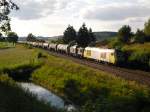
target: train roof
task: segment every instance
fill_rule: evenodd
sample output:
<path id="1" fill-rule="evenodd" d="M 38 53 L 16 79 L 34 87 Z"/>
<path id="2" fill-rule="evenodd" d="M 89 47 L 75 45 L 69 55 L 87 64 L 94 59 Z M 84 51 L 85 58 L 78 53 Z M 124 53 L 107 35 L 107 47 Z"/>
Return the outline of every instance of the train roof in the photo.
<path id="1" fill-rule="evenodd" d="M 85 50 L 91 50 L 95 51 L 108 52 L 115 52 L 115 49 L 107 49 L 94 47 L 86 47 Z"/>

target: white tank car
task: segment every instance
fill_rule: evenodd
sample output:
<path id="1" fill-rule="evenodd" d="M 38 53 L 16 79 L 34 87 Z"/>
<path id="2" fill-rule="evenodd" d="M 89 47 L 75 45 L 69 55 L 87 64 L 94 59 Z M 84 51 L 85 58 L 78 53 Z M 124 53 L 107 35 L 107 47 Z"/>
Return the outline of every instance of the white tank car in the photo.
<path id="1" fill-rule="evenodd" d="M 37 43 L 36 42 L 32 42 L 32 46 L 36 47 Z"/>
<path id="2" fill-rule="evenodd" d="M 66 44 L 58 44 L 57 47 L 57 51 L 63 53 L 68 53 L 68 45 Z"/>
<path id="3" fill-rule="evenodd" d="M 79 47 L 77 49 L 77 56 L 81 58 L 83 57 L 84 53 L 84 48 L 80 47 Z"/>
<path id="4" fill-rule="evenodd" d="M 84 51 L 84 57 L 86 58 L 93 59 L 99 61 L 106 62 L 110 63 L 115 64 L 116 60 L 115 51 L 114 49 L 106 49 L 91 47 L 86 47 Z"/>
<path id="5" fill-rule="evenodd" d="M 50 43 L 43 43 L 43 48 L 48 48 L 49 44 Z"/>
<path id="6" fill-rule="evenodd" d="M 41 41 L 39 44 L 38 42 L 38 47 L 42 47 L 43 45 L 43 43 Z"/>
<path id="7" fill-rule="evenodd" d="M 57 50 L 57 44 L 51 43 L 49 45 L 49 49 L 55 51 Z"/>
<path id="8" fill-rule="evenodd" d="M 69 49 L 70 55 L 76 56 L 77 50 L 77 45 L 73 45 L 75 46 L 71 46 Z"/>

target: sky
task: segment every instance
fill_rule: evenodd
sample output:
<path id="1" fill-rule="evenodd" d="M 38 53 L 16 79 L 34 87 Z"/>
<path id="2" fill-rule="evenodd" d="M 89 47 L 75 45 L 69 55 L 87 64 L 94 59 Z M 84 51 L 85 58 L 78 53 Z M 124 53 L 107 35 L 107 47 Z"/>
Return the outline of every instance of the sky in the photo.
<path id="1" fill-rule="evenodd" d="M 144 24 L 150 17 L 150 0 L 13 0 L 20 8 L 21 9 L 17 11 L 13 11 L 10 16 L 11 16 L 11 23 L 12 31 L 16 32 L 19 36 L 26 36 L 30 33 L 32 33 L 37 36 L 46 36 L 50 37 L 60 35 L 62 35 L 64 31 L 67 27 L 69 24 L 74 26 L 74 28 L 78 31 L 80 27 L 83 23 L 86 23 L 87 27 L 91 27 L 94 31 L 118 31 L 118 29 L 124 25 L 129 25 L 131 26 L 133 31 L 136 31 L 137 28 L 143 29 L 144 25 Z"/>

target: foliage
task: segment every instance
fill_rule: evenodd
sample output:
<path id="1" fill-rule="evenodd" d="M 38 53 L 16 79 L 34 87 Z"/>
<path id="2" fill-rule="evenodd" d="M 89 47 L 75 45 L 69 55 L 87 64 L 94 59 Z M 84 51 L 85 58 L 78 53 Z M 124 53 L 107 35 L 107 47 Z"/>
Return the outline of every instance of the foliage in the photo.
<path id="1" fill-rule="evenodd" d="M 122 48 L 123 52 L 127 54 L 127 61 L 125 62 L 129 63 L 128 66 L 137 68 L 142 69 L 150 70 L 149 69 L 150 53 L 150 48 L 149 50 L 150 46 L 150 43 L 145 43 L 143 44 L 138 44 L 126 45 Z"/>
<path id="2" fill-rule="evenodd" d="M 109 39 L 107 44 L 109 48 L 121 49 L 124 45 L 124 43 L 120 41 L 119 40 L 118 38 L 114 38 L 110 40 Z"/>
<path id="3" fill-rule="evenodd" d="M 59 38 L 55 40 L 51 40 L 50 42 L 52 43 L 59 44 L 64 44 L 64 39 L 63 38 Z"/>
<path id="4" fill-rule="evenodd" d="M 91 27 L 88 31 L 88 29 L 84 23 L 79 30 L 77 34 L 75 30 L 76 29 L 72 28 L 74 27 L 69 25 L 67 29 L 65 30 L 64 35 L 62 40 L 63 40 L 63 42 L 61 41 L 54 41 L 56 44 L 56 42 L 59 43 L 71 44 L 70 45 L 73 43 L 77 44 L 82 47 L 85 47 L 89 45 L 91 46 L 95 46 L 96 38 L 94 34 L 94 32 L 93 34 Z"/>
<path id="5" fill-rule="evenodd" d="M 93 32 L 92 33 L 92 29 L 90 27 L 89 32 L 90 42 L 96 42 L 96 38 Z"/>
<path id="6" fill-rule="evenodd" d="M 93 33 L 92 34 L 92 30 L 91 27 L 89 31 L 84 23 L 79 30 L 78 35 L 76 40 L 78 45 L 84 47 L 88 46 L 91 42 L 95 42 L 96 40 L 96 39 Z"/>
<path id="7" fill-rule="evenodd" d="M 10 42 L 16 43 L 18 40 L 18 35 L 14 32 L 8 32 L 7 35 L 7 40 Z"/>
<path id="8" fill-rule="evenodd" d="M 131 31 L 131 27 L 126 25 L 125 25 L 119 29 L 118 34 L 118 38 L 121 42 L 126 43 L 130 42 L 131 37 L 132 35 Z"/>
<path id="9" fill-rule="evenodd" d="M 145 23 L 144 32 L 146 35 L 147 36 L 146 41 L 150 41 L 150 20 L 149 18 L 148 22 Z"/>
<path id="10" fill-rule="evenodd" d="M 145 41 L 145 37 L 146 37 L 144 32 L 138 29 L 134 37 L 136 43 L 144 43 Z"/>
<path id="11" fill-rule="evenodd" d="M 72 28 L 74 27 L 69 25 L 67 29 L 65 31 L 63 36 L 63 40 L 65 44 L 68 44 L 72 41 L 76 40 L 76 32 L 74 28 Z"/>
<path id="12" fill-rule="evenodd" d="M 35 36 L 31 33 L 29 33 L 26 40 L 29 41 L 33 42 L 37 40 Z"/>
<path id="13" fill-rule="evenodd" d="M 0 29 L 4 32 L 10 31 L 11 29 L 10 24 L 10 20 L 9 15 L 12 9 L 13 10 L 18 10 L 19 8 L 17 5 L 10 0 L 0 0 Z"/>

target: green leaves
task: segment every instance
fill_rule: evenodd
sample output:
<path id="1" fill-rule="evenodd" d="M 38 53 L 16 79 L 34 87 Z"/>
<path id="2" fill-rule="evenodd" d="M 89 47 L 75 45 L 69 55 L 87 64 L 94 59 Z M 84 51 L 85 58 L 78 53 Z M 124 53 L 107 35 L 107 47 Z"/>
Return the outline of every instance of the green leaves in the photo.
<path id="1" fill-rule="evenodd" d="M 18 10 L 19 8 L 17 5 L 10 0 L 0 0 L 0 30 L 3 32 L 11 31 L 10 22 L 9 13 L 10 15 L 11 10 Z"/>

